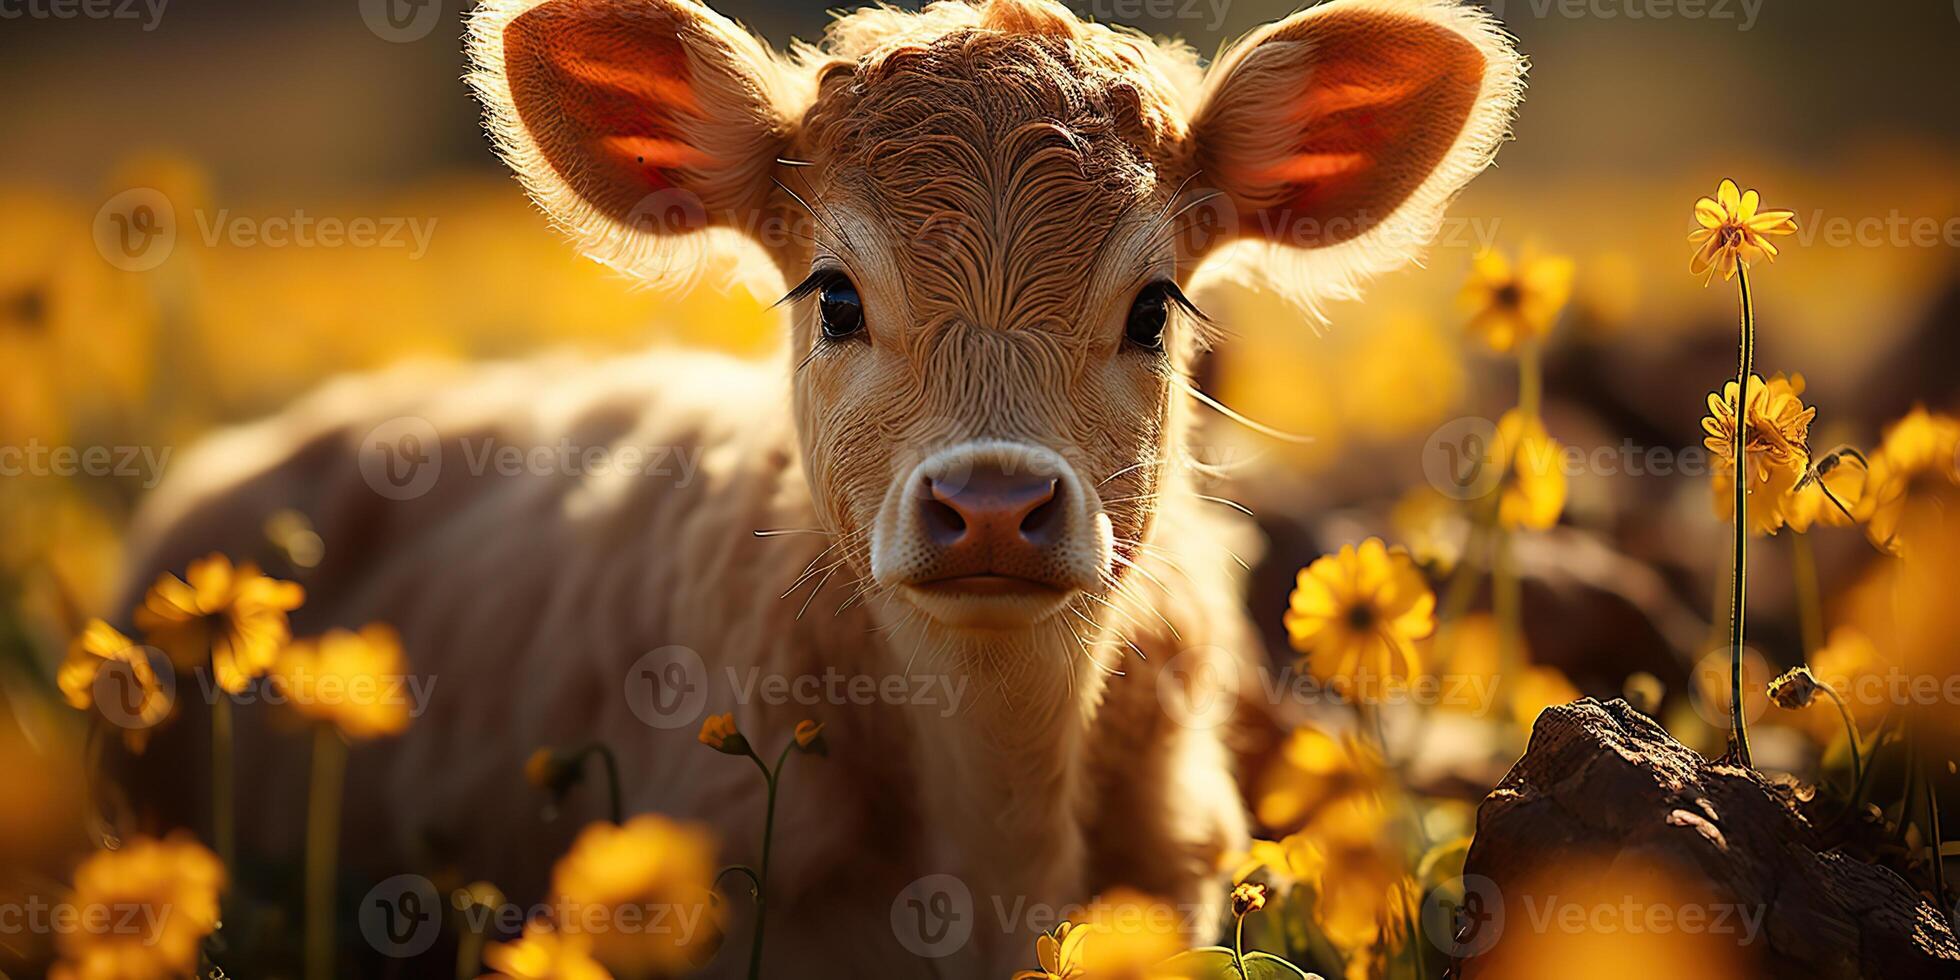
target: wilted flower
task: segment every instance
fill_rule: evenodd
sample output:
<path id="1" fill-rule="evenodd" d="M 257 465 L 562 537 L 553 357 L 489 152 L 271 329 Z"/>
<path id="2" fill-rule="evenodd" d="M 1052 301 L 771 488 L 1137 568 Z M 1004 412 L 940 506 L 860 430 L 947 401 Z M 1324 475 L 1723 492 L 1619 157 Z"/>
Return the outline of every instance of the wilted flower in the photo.
<path id="1" fill-rule="evenodd" d="M 371 738 L 404 732 L 410 721 L 410 704 L 391 683 L 406 674 L 407 666 L 396 631 L 383 624 L 371 624 L 358 631 L 334 630 L 317 639 L 292 642 L 275 660 L 270 677 L 297 712 L 313 720 L 330 723 L 349 739 Z"/>
<path id="2" fill-rule="evenodd" d="M 1284 622 L 1294 648 L 1306 655 L 1309 669 L 1316 676 L 1365 697 L 1370 686 L 1419 674 L 1421 667 L 1414 643 L 1434 631 L 1434 596 L 1405 550 L 1388 548 L 1379 538 L 1369 538 L 1359 546 L 1344 546 L 1338 554 L 1323 556 L 1299 572 Z"/>
<path id="3" fill-rule="evenodd" d="M 605 821 L 588 825 L 553 869 L 552 892 L 559 919 L 555 924 L 560 933 L 589 933 L 594 957 L 615 973 L 633 975 L 673 973 L 702 964 L 720 943 L 720 908 L 711 894 L 715 846 L 711 835 L 704 827 L 674 822 L 655 814 L 643 814 L 619 826 Z M 648 924 L 643 928 L 622 928 L 629 923 Z"/>
<path id="4" fill-rule="evenodd" d="M 1567 490 L 1567 480 L 1561 464 L 1562 448 L 1548 435 L 1540 419 L 1513 408 L 1498 420 L 1497 434 L 1504 467 L 1499 486 L 1499 523 L 1505 528 L 1543 530 L 1556 524 L 1563 507 Z"/>
<path id="5" fill-rule="evenodd" d="M 226 556 L 215 554 L 191 564 L 185 580 L 166 573 L 158 578 L 133 616 L 151 644 L 162 649 L 180 669 L 193 669 L 209 657 L 217 685 L 227 693 L 241 693 L 252 678 L 264 675 L 291 636 L 287 613 L 301 605 L 305 593 L 299 585 L 266 577 L 250 563 L 235 568 Z"/>
<path id="6" fill-rule="evenodd" d="M 1773 259 L 1779 252 L 1768 236 L 1788 235 L 1797 231 L 1794 212 L 1785 210 L 1760 210 L 1760 195 L 1754 189 L 1740 193 L 1735 181 L 1724 178 L 1715 198 L 1701 198 L 1695 204 L 1695 217 L 1700 226 L 1688 239 L 1699 246 L 1691 262 L 1690 272 L 1709 282 L 1718 271 L 1725 280 L 1733 278 L 1738 267 L 1762 258 Z"/>
<path id="7" fill-rule="evenodd" d="M 132 702 L 125 687 L 117 721 L 124 729 L 125 744 L 134 752 L 141 752 L 145 746 L 150 729 L 164 720 L 172 709 L 172 698 L 164 689 L 146 650 L 98 618 L 89 622 L 80 636 L 72 642 L 66 658 L 57 672 L 57 683 L 68 703 L 77 710 L 87 710 L 94 705 L 94 689 L 103 670 L 116 670 L 134 684 L 135 697 Z"/>
<path id="8" fill-rule="evenodd" d="M 1460 302 L 1472 316 L 1467 329 L 1497 352 L 1509 352 L 1525 340 L 1539 338 L 1549 332 L 1570 296 L 1574 266 L 1568 257 L 1540 255 L 1528 248 L 1521 254 L 1515 269 L 1500 251 L 1485 249 L 1474 258 L 1470 275 L 1460 293 Z"/>
<path id="9" fill-rule="evenodd" d="M 1782 708 L 1794 710 L 1808 706 L 1816 697 L 1821 686 L 1807 666 L 1799 665 L 1789 670 L 1770 683 L 1768 690 L 1771 700 Z"/>
<path id="10" fill-rule="evenodd" d="M 1264 908 L 1267 898 L 1267 891 L 1265 885 L 1249 882 L 1242 882 L 1235 886 L 1231 895 L 1231 902 L 1234 914 L 1238 916 L 1244 916 Z"/>
<path id="11" fill-rule="evenodd" d="M 483 953 L 485 966 L 512 980 L 611 980 L 611 974 L 591 956 L 592 941 L 590 936 L 578 933 L 567 934 L 556 931 L 548 920 L 540 918 L 527 922 L 522 935 L 517 941 L 491 945 Z"/>
<path id="12" fill-rule="evenodd" d="M 95 852 L 75 869 L 73 903 L 77 909 L 134 909 L 142 913 L 128 917 L 131 928 L 63 930 L 55 938 L 62 959 L 49 976 L 63 980 L 114 980 L 190 976 L 197 968 L 199 946 L 219 922 L 219 895 L 225 887 L 226 871 L 215 855 L 181 831 L 161 840 L 144 837 L 129 838 L 119 850 Z"/>
<path id="13" fill-rule="evenodd" d="M 799 721 L 794 730 L 793 739 L 798 749 L 812 754 L 825 755 L 827 747 L 822 737 L 823 724 L 812 720 Z"/>
<path id="14" fill-rule="evenodd" d="M 736 755 L 748 754 L 747 740 L 736 729 L 733 712 L 717 715 L 712 715 L 705 719 L 696 738 L 699 742 L 725 754 Z"/>

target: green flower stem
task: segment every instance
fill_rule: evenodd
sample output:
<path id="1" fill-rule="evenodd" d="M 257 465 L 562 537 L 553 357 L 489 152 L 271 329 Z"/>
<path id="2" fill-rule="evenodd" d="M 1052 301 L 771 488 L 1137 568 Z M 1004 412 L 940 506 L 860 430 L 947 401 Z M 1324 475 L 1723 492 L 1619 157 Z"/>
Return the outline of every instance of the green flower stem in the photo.
<path id="1" fill-rule="evenodd" d="M 1829 696 L 1836 706 L 1846 731 L 1853 767 L 1853 784 L 1854 788 L 1863 784 L 1863 766 L 1858 731 L 1845 702 L 1830 684 L 1825 683 L 1820 685 L 1822 690 Z"/>
<path id="2" fill-rule="evenodd" d="M 1748 525 L 1747 514 L 1748 479 L 1745 456 L 1748 392 L 1753 356 L 1753 309 L 1746 264 L 1738 264 L 1737 271 L 1740 299 L 1740 334 L 1737 401 L 1733 443 L 1735 493 L 1733 563 L 1730 642 L 1732 686 L 1731 695 L 1731 747 L 1737 761 L 1746 768 L 1752 765 L 1743 706 L 1743 667 Z"/>
<path id="3" fill-rule="evenodd" d="M 1792 560 L 1799 614 L 1806 660 L 1823 646 L 1823 631 L 1821 593 L 1815 555 L 1808 534 L 1793 532 Z"/>
<path id="4" fill-rule="evenodd" d="M 615 755 L 608 745 L 599 741 L 594 741 L 582 747 L 573 757 L 581 762 L 586 758 L 595 755 L 601 759 L 606 775 L 611 823 L 617 825 L 623 825 L 623 804 L 618 762 Z"/>
<path id="5" fill-rule="evenodd" d="M 749 980 L 757 980 L 761 975 L 761 967 L 767 899 L 766 883 L 768 879 L 773 839 L 773 827 L 779 775 L 795 743 L 793 739 L 783 749 L 773 768 L 767 766 L 753 750 L 745 745 L 745 753 L 756 765 L 766 782 L 767 796 L 760 869 L 757 876 L 755 898 L 756 920 L 752 939 L 751 956 L 748 974 Z"/>
<path id="6" fill-rule="evenodd" d="M 1249 980 L 1249 975 L 1244 961 L 1243 948 L 1243 937 L 1245 920 L 1246 916 L 1242 914 L 1236 917 L 1235 935 L 1232 950 L 1234 967 L 1241 980 Z"/>
<path id="7" fill-rule="evenodd" d="M 1542 395 L 1542 374 L 1540 366 L 1540 342 L 1535 336 L 1521 341 L 1518 350 L 1519 384 L 1518 408 L 1526 418 L 1538 418 Z"/>
<path id="8" fill-rule="evenodd" d="M 234 747 L 232 705 L 230 695 L 221 688 L 217 690 L 212 707 L 212 827 L 213 843 L 228 875 L 237 876 L 235 838 L 234 783 L 233 751 Z"/>
<path id="9" fill-rule="evenodd" d="M 321 724 L 315 728 L 306 851 L 305 916 L 306 980 L 329 980 L 333 975 L 333 902 L 342 791 L 346 761 L 346 745 L 331 725 Z"/>

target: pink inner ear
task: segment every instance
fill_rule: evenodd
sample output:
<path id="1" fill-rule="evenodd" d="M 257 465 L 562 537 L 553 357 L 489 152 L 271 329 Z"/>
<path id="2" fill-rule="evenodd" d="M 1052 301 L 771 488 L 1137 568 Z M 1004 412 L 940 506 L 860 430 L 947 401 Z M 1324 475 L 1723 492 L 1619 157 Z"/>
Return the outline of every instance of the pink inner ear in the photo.
<path id="1" fill-rule="evenodd" d="M 627 17 L 614 0 L 551 0 L 513 19 L 504 34 L 506 73 L 518 116 L 556 173 L 580 196 L 608 216 L 624 222 L 650 194 L 676 187 L 674 170 L 706 166 L 711 159 L 686 142 L 680 121 L 699 112 L 678 21 L 654 4 L 637 5 Z"/>
<path id="2" fill-rule="evenodd" d="M 1255 226 L 1282 234 L 1293 244 L 1312 246 L 1334 244 L 1366 232 L 1398 208 L 1441 163 L 1467 122 L 1481 88 L 1485 59 L 1473 44 L 1446 28 L 1392 13 L 1360 13 L 1306 19 L 1295 39 L 1309 43 L 1314 51 L 1300 99 L 1284 116 L 1299 130 L 1288 155 L 1248 176 L 1257 182 L 1286 185 L 1281 203 L 1259 211 Z"/>

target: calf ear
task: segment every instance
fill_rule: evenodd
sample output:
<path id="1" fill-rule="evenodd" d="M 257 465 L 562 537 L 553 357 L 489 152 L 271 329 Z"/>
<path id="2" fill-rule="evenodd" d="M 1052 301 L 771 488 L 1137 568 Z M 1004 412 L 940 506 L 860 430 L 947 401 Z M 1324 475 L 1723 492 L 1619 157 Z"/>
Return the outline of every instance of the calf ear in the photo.
<path id="1" fill-rule="evenodd" d="M 1447 204 L 1467 182 L 1490 163 L 1522 94 L 1524 63 L 1496 22 L 1481 8 L 1450 0 L 1333 0 L 1259 29 L 1228 50 L 1208 73 L 1204 97 L 1190 127 L 1197 184 L 1222 192 L 1222 234 L 1190 246 L 1197 260 L 1210 245 L 1234 241 L 1254 247 L 1245 267 L 1312 306 L 1321 295 L 1352 295 L 1362 278 L 1414 260 L 1436 235 Z"/>
<path id="2" fill-rule="evenodd" d="M 500 152 L 541 207 L 595 259 L 636 274 L 657 275 L 677 266 L 673 245 L 713 228 L 754 229 L 771 192 L 771 175 L 791 129 L 783 108 L 783 76 L 769 50 L 746 30 L 692 0 L 489 0 L 473 13 L 469 26 L 470 82 L 485 104 L 487 125 Z"/>

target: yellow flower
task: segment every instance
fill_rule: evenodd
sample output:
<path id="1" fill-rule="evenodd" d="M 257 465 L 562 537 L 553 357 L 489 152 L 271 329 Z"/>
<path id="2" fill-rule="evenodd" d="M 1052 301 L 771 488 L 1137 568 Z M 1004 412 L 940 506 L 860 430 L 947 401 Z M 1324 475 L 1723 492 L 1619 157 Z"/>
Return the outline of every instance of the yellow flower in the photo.
<path id="1" fill-rule="evenodd" d="M 1805 407 L 1800 399 L 1806 384 L 1801 374 L 1787 377 L 1779 373 L 1766 381 L 1759 375 L 1751 374 L 1744 448 L 1747 461 L 1752 464 L 1760 481 L 1770 469 L 1779 467 L 1794 468 L 1800 473 L 1809 467 L 1808 432 L 1817 410 Z M 1711 392 L 1707 397 L 1708 415 L 1703 418 L 1704 446 L 1726 470 L 1733 467 L 1736 426 L 1736 382 L 1730 380 L 1719 395 Z"/>
<path id="2" fill-rule="evenodd" d="M 732 712 L 719 715 L 712 715 L 705 719 L 696 738 L 699 742 L 725 754 L 740 755 L 747 753 L 747 743 L 745 737 L 738 733 Z"/>
<path id="3" fill-rule="evenodd" d="M 1325 857 L 1314 844 L 1303 835 L 1294 834 L 1277 841 L 1256 839 L 1251 842 L 1246 853 L 1229 856 L 1228 863 L 1233 869 L 1232 881 L 1241 883 L 1250 875 L 1263 870 L 1281 887 L 1301 882 L 1317 886 L 1326 863 Z"/>
<path id="4" fill-rule="evenodd" d="M 706 828 L 646 813 L 618 826 L 605 821 L 588 825 L 553 869 L 552 892 L 559 933 L 589 935 L 593 956 L 614 973 L 632 975 L 675 973 L 704 963 L 721 943 L 721 913 L 710 890 L 714 874 L 714 841 Z"/>
<path id="5" fill-rule="evenodd" d="M 1802 485 L 1789 496 L 1784 509 L 1788 526 L 1801 534 L 1815 526 L 1844 527 L 1855 523 L 1870 475 L 1868 465 L 1849 459 L 1841 459 L 1827 469 L 1822 461 L 1817 464 L 1818 477 Z"/>
<path id="6" fill-rule="evenodd" d="M 1751 374 L 1743 435 L 1746 470 L 1751 478 L 1749 516 L 1751 533 L 1771 534 L 1783 526 L 1793 508 L 1804 507 L 1798 511 L 1799 521 L 1814 516 L 1808 505 L 1800 505 L 1793 491 L 1809 468 L 1808 431 L 1817 410 L 1805 407 L 1800 399 L 1806 385 L 1801 375 L 1786 377 L 1780 374 L 1767 379 Z M 1715 514 L 1724 521 L 1734 520 L 1734 442 L 1737 431 L 1737 383 L 1730 381 L 1719 394 L 1707 395 L 1708 415 L 1701 420 L 1705 446 L 1713 458 L 1711 481 Z"/>
<path id="7" fill-rule="evenodd" d="M 1368 746 L 1351 736 L 1338 739 L 1316 729 L 1301 726 L 1291 733 L 1265 775 L 1255 808 L 1259 822 L 1272 828 L 1289 829 L 1311 824 L 1327 807 L 1351 796 L 1370 796 L 1379 792 L 1384 780 L 1381 761 Z M 1281 844 L 1299 848 L 1307 843 L 1289 838 Z M 1298 855 L 1304 862 L 1312 859 L 1287 851 L 1289 862 Z"/>
<path id="8" fill-rule="evenodd" d="M 1078 964 L 1081 949 L 1091 930 L 1075 928 L 1070 922 L 1064 921 L 1058 925 L 1052 934 L 1043 934 L 1036 940 L 1037 960 L 1041 970 L 1017 972 L 1012 980 L 1074 980 L 1085 974 Z"/>
<path id="9" fill-rule="evenodd" d="M 81 635 L 74 640 L 57 674 L 57 683 L 69 705 L 81 711 L 95 706 L 94 689 L 104 670 L 119 671 L 115 675 L 135 684 L 133 693 L 126 682 L 120 690 L 119 704 L 104 706 L 105 714 L 123 729 L 124 742 L 132 752 L 142 752 L 151 729 L 166 719 L 173 708 L 173 696 L 165 691 L 146 650 L 98 618 L 89 622 Z"/>
<path id="10" fill-rule="evenodd" d="M 520 939 L 514 942 L 490 945 L 483 953 L 484 964 L 500 976 L 518 980 L 611 980 L 611 974 L 593 958 L 591 937 L 583 934 L 562 934 L 553 929 L 549 921 L 539 918 L 528 922 Z"/>
<path id="11" fill-rule="evenodd" d="M 1527 728 L 1534 723 L 1538 715 L 1547 707 L 1571 703 L 1580 697 L 1580 693 L 1561 670 L 1547 665 L 1527 665 L 1512 689 L 1511 699 L 1514 717 Z"/>
<path id="12" fill-rule="evenodd" d="M 1785 210 L 1760 210 L 1760 195 L 1754 189 L 1741 193 L 1734 181 L 1726 178 L 1720 184 L 1716 198 L 1701 198 L 1695 204 L 1695 217 L 1700 227 L 1688 237 L 1698 246 L 1690 266 L 1691 275 L 1703 276 L 1706 285 L 1718 271 L 1725 280 L 1733 278 L 1739 265 L 1752 264 L 1758 257 L 1772 260 L 1779 252 L 1768 236 L 1788 235 L 1797 231 L 1794 212 Z"/>
<path id="13" fill-rule="evenodd" d="M 1505 528 L 1543 530 L 1556 524 L 1566 498 L 1567 482 L 1561 463 L 1562 448 L 1546 431 L 1537 416 L 1528 416 L 1518 409 L 1512 409 L 1499 419 L 1497 434 L 1504 467 L 1499 486 L 1499 523 Z"/>
<path id="14" fill-rule="evenodd" d="M 1414 560 L 1438 573 L 1446 574 L 1454 568 L 1468 541 L 1470 524 L 1460 505 L 1425 483 L 1412 488 L 1403 495 L 1391 509 L 1389 521 L 1399 540 L 1404 541 Z"/>
<path id="15" fill-rule="evenodd" d="M 1308 668 L 1315 676 L 1362 697 L 1381 684 L 1414 676 L 1422 670 L 1414 643 L 1434 630 L 1434 595 L 1405 550 L 1387 548 L 1379 538 L 1370 538 L 1358 546 L 1344 546 L 1338 554 L 1323 556 L 1299 572 L 1284 620 L 1293 648 L 1306 655 Z"/>
<path id="16" fill-rule="evenodd" d="M 1528 248 L 1521 253 L 1515 269 L 1502 253 L 1487 249 L 1475 256 L 1469 276 L 1460 293 L 1460 304 L 1472 315 L 1467 328 L 1496 352 L 1510 352 L 1522 342 L 1548 334 L 1570 296 L 1574 270 L 1573 262 L 1565 256 L 1541 256 Z"/>
<path id="17" fill-rule="evenodd" d="M 1932 530 L 1947 512 L 1960 506 L 1960 420 L 1919 407 L 1886 428 L 1879 449 L 1871 454 L 1865 494 L 1853 512 L 1865 519 L 1868 536 L 1876 545 L 1894 554 L 1909 555 L 1916 539 L 1930 539 Z"/>
<path id="18" fill-rule="evenodd" d="M 271 673 L 273 683 L 299 713 L 310 719 L 331 724 L 350 740 L 400 734 L 410 722 L 410 706 L 400 683 L 408 671 L 397 632 L 383 624 L 370 624 L 359 631 L 333 630 L 318 638 L 293 642 L 276 658 Z"/>
<path id="19" fill-rule="evenodd" d="M 1040 970 L 1017 972 L 1012 980 L 1169 980 L 1157 967 L 1181 949 L 1176 930 L 1177 915 L 1168 907 L 1148 896 L 1126 889 L 1117 889 L 1090 902 L 1081 921 L 1067 921 L 1037 939 L 1036 954 Z"/>
<path id="20" fill-rule="evenodd" d="M 230 693 L 241 693 L 252 678 L 263 675 L 291 636 L 287 613 L 301 605 L 305 593 L 299 585 L 266 577 L 252 563 L 236 567 L 223 555 L 214 554 L 191 564 L 185 580 L 166 573 L 155 583 L 133 616 L 151 644 L 163 649 L 179 669 L 193 669 L 209 658 L 218 687 Z"/>
<path id="21" fill-rule="evenodd" d="M 80 863 L 75 873 L 72 903 L 84 917 L 103 914 L 90 909 L 108 910 L 113 921 L 126 923 L 127 928 L 66 930 L 55 938 L 62 960 L 50 976 L 78 980 L 148 980 L 191 975 L 197 969 L 199 945 L 218 923 L 219 897 L 225 886 L 226 871 L 214 854 L 180 831 L 160 841 L 141 836 L 128 839 L 118 851 L 98 851 Z"/>

